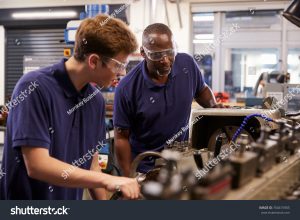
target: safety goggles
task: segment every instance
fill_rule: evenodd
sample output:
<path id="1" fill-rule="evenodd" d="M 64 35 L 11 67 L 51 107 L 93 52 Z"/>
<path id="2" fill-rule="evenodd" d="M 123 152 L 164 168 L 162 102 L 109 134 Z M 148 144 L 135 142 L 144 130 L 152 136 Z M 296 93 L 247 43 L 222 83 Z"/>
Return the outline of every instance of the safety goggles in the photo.
<path id="1" fill-rule="evenodd" d="M 143 48 L 147 57 L 151 60 L 154 61 L 159 61 L 161 60 L 166 56 L 170 58 L 174 58 L 175 57 L 177 53 L 175 49 L 174 48 L 158 51 L 153 51 L 149 50 L 145 47 L 143 45 Z"/>
<path id="2" fill-rule="evenodd" d="M 110 60 L 111 62 L 112 60 L 114 64 L 112 65 L 110 64 L 108 65 L 112 72 L 116 74 L 119 73 L 121 73 L 125 71 L 128 64 L 128 61 L 127 63 L 123 63 L 115 59 L 108 57 L 104 57 Z"/>

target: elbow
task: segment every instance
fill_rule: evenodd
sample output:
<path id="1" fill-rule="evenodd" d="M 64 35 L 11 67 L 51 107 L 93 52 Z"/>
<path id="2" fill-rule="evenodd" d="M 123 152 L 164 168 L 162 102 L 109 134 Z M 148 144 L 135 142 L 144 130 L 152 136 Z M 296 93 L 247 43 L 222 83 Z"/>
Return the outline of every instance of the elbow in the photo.
<path id="1" fill-rule="evenodd" d="M 31 164 L 26 164 L 27 175 L 31 178 L 34 179 L 39 179 L 39 175 L 40 177 L 39 172 L 40 174 L 39 169 L 37 169 L 37 167 Z"/>
<path id="2" fill-rule="evenodd" d="M 27 175 L 31 178 L 41 180 L 45 178 L 45 170 L 49 169 L 49 164 L 51 164 L 51 160 L 49 160 L 49 153 L 47 149 L 41 148 L 31 147 L 26 146 L 22 147 L 22 153 L 27 173 Z"/>
<path id="3" fill-rule="evenodd" d="M 33 179 L 37 179 L 38 174 L 36 173 L 38 173 L 34 168 L 30 167 L 26 167 L 27 173 L 28 176 Z"/>

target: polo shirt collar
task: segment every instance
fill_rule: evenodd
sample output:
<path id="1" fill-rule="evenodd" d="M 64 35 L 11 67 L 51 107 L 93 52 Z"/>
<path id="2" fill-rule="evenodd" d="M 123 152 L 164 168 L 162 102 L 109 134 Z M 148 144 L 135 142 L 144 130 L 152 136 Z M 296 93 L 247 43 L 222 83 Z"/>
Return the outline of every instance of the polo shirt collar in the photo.
<path id="1" fill-rule="evenodd" d="M 143 77 L 145 81 L 148 88 L 160 87 L 158 88 L 164 87 L 167 85 L 165 84 L 158 84 L 153 81 L 149 76 L 147 73 L 148 73 L 147 66 L 146 66 L 147 64 L 145 60 L 143 60 L 142 63 L 142 71 Z M 175 60 L 171 69 L 171 73 L 169 74 L 169 78 L 167 83 L 169 83 L 170 79 L 175 77 L 177 75 L 177 71 L 173 68 L 175 63 Z"/>
<path id="2" fill-rule="evenodd" d="M 65 63 L 68 60 L 65 58 L 63 58 L 60 62 L 52 66 L 52 73 L 54 77 L 58 82 L 60 86 L 63 90 L 66 97 L 68 98 L 79 97 L 83 98 L 84 96 L 85 91 L 86 91 L 89 84 L 83 87 L 83 88 L 79 93 L 76 89 L 68 75 L 66 70 Z"/>

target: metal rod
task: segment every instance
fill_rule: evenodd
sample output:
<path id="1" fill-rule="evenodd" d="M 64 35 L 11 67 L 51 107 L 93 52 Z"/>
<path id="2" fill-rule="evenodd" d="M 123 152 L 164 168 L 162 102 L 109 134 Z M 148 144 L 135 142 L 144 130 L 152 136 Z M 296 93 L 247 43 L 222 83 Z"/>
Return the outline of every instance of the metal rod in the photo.
<path id="1" fill-rule="evenodd" d="M 180 9 L 180 4 L 179 6 L 180 0 L 176 0 L 177 9 L 179 22 L 180 26 L 181 29 L 182 27 L 182 21 Z"/>
<path id="2" fill-rule="evenodd" d="M 167 21 L 168 26 L 170 26 L 169 18 L 167 6 L 167 0 L 164 1 L 165 10 Z"/>

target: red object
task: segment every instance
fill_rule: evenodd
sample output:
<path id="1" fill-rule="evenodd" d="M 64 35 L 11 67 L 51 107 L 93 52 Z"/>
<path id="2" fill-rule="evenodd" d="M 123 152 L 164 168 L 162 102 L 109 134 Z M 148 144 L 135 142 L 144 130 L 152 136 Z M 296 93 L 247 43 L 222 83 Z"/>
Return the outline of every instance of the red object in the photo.
<path id="1" fill-rule="evenodd" d="M 225 92 L 214 92 L 214 96 L 215 96 L 217 102 L 220 103 L 228 103 L 229 101 L 229 94 Z"/>

